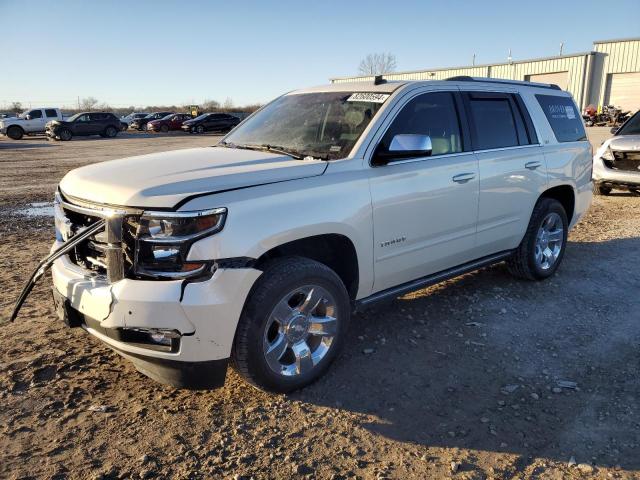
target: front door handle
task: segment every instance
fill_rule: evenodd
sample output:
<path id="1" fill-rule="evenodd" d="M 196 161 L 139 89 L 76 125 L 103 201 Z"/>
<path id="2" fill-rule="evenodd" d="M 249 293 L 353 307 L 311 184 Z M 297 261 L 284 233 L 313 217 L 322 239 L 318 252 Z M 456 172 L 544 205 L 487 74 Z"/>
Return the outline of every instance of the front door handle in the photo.
<path id="1" fill-rule="evenodd" d="M 529 169 L 530 170 L 534 170 L 540 167 L 543 164 L 539 161 L 532 161 L 525 164 L 525 168 Z"/>
<path id="2" fill-rule="evenodd" d="M 455 175 L 452 179 L 454 182 L 459 183 L 465 183 L 475 178 L 475 174 L 473 173 L 460 173 L 462 174 Z"/>

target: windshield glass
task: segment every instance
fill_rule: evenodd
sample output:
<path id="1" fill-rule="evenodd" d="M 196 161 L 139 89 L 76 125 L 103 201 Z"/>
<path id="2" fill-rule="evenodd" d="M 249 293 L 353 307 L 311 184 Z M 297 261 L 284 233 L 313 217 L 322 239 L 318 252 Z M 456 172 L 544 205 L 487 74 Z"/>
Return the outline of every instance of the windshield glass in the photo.
<path id="1" fill-rule="evenodd" d="M 29 111 L 26 111 L 22 113 L 19 116 L 19 118 L 24 119 L 29 113 Z"/>
<path id="2" fill-rule="evenodd" d="M 615 135 L 640 135 L 640 110 L 630 118 L 620 129 Z"/>
<path id="3" fill-rule="evenodd" d="M 326 159 L 339 159 L 347 156 L 365 129 L 389 95 L 374 93 L 326 92 L 322 93 L 291 94 L 283 96 L 270 103 L 226 137 L 225 144 L 232 144 L 236 146 L 267 146 L 296 153 L 302 156 L 310 156 Z"/>
<path id="4" fill-rule="evenodd" d="M 66 121 L 72 122 L 76 120 L 76 119 L 82 115 L 84 115 L 81 113 L 77 113 L 66 119 Z"/>
<path id="5" fill-rule="evenodd" d="M 202 114 L 194 118 L 194 120 L 202 120 L 206 118 L 211 114 L 208 113 L 204 113 L 206 114 Z"/>

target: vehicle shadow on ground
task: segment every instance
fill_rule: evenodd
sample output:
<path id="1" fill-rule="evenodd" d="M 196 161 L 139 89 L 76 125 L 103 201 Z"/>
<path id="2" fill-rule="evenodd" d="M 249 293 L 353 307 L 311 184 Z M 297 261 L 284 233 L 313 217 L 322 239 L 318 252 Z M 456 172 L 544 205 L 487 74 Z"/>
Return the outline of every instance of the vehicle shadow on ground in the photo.
<path id="1" fill-rule="evenodd" d="M 628 254 L 640 250 L 640 237 L 593 243 L 570 242 L 562 266 L 554 277 L 544 282 L 516 281 L 501 264 L 424 290 L 353 317 L 344 353 L 323 380 L 292 396 L 304 401 L 363 414 L 362 427 L 391 439 L 428 446 L 519 454 L 515 469 L 522 471 L 536 458 L 548 458 L 567 463 L 572 456 L 581 462 L 632 469 L 640 468 L 638 437 L 640 401 L 639 369 L 637 348 L 640 336 L 640 301 L 638 297 L 640 257 Z"/>
<path id="2" fill-rule="evenodd" d="M 53 147 L 54 145 L 50 143 L 28 143 L 10 142 L 6 142 L 2 141 L 4 142 L 0 142 L 0 149 L 25 149 L 34 148 Z"/>

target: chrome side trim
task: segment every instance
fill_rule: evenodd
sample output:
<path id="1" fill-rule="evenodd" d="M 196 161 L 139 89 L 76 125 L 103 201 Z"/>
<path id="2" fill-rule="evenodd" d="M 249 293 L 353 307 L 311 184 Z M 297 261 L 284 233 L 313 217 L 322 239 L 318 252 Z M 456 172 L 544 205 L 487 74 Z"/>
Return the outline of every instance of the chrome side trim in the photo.
<path id="1" fill-rule="evenodd" d="M 418 290 L 481 268 L 487 266 L 503 261 L 511 255 L 513 251 L 503 251 L 456 267 L 433 274 L 378 292 L 355 302 L 355 310 L 359 310 L 379 301 L 397 297 L 403 294 Z"/>
<path id="2" fill-rule="evenodd" d="M 204 216 L 220 214 L 227 214 L 227 209 L 223 207 L 206 210 L 188 211 L 168 212 L 170 211 L 149 211 L 145 210 L 143 213 L 142 218 L 154 217 L 169 218 L 187 218 Z"/>

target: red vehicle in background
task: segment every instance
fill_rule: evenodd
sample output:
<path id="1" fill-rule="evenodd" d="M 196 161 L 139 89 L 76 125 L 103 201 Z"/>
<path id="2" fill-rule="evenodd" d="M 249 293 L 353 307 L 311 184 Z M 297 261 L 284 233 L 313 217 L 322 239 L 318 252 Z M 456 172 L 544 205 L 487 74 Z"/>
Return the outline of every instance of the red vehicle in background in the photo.
<path id="1" fill-rule="evenodd" d="M 190 114 L 174 113 L 160 119 L 150 121 L 147 125 L 147 131 L 166 132 L 174 130 L 180 130 L 183 123 L 184 122 L 193 118 Z"/>

